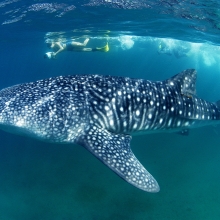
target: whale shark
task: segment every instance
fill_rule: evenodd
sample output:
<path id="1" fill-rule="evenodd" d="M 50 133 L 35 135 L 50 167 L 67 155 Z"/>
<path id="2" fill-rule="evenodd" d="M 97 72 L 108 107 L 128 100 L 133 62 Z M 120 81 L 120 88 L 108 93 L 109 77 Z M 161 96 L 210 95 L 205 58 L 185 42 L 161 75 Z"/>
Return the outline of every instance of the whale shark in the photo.
<path id="1" fill-rule="evenodd" d="M 0 128 L 6 131 L 18 134 L 30 136 L 41 140 L 58 143 L 70 143 L 80 145 L 84 147 L 123 179 L 134 186 L 142 190 L 149 192 L 158 192 L 160 188 L 156 180 L 145 168 L 134 155 L 130 146 L 132 135 L 137 134 L 145 134 L 153 132 L 179 132 L 187 130 L 194 127 L 198 127 L 220 122 L 220 106 L 219 102 L 214 103 L 205 101 L 196 96 L 196 82 L 197 74 L 195 69 L 187 69 L 172 77 L 163 81 L 152 81 L 141 79 L 134 79 L 125 77 L 94 75 L 80 75 L 60 76 L 29 83 L 20 84 L 0 90 Z"/>

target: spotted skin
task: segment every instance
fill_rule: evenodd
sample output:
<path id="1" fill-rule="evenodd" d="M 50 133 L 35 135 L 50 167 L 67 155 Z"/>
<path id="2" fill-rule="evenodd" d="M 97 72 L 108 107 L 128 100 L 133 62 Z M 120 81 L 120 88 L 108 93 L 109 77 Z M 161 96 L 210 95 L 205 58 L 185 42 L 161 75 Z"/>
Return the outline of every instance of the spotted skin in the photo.
<path id="1" fill-rule="evenodd" d="M 145 169 L 132 152 L 130 147 L 131 135 L 137 133 L 146 133 L 160 131 L 180 131 L 193 127 L 206 125 L 210 123 L 218 123 L 220 119 L 220 109 L 218 104 L 207 102 L 197 97 L 195 89 L 196 77 L 196 70 L 190 69 L 182 72 L 167 80 L 159 82 L 153 82 L 146 80 L 109 76 L 89 75 L 62 76 L 14 86 L 4 89 L 0 91 L 0 128 L 7 131 L 15 133 L 23 134 L 47 141 L 61 143 L 73 143 L 78 144 L 84 147 L 116 173 L 125 180 L 136 187 L 149 192 L 159 192 L 159 186 L 157 182 L 147 170 Z"/>

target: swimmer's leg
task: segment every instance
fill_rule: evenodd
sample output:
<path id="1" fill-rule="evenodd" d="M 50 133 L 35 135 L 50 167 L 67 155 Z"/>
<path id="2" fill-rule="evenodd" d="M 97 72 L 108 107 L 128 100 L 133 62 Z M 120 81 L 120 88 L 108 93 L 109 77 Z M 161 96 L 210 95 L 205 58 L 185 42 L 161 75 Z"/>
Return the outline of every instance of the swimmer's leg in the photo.
<path id="1" fill-rule="evenodd" d="M 82 47 L 86 46 L 89 40 L 89 38 L 87 38 L 83 43 L 77 42 L 73 42 L 75 41 L 71 42 L 72 47 L 73 46 L 77 46 Z"/>
<path id="2" fill-rule="evenodd" d="M 93 51 L 93 49 L 91 48 L 83 48 L 82 51 L 89 52 Z"/>
<path id="3" fill-rule="evenodd" d="M 83 44 L 83 46 L 86 46 L 89 40 L 89 38 L 86 38 Z"/>

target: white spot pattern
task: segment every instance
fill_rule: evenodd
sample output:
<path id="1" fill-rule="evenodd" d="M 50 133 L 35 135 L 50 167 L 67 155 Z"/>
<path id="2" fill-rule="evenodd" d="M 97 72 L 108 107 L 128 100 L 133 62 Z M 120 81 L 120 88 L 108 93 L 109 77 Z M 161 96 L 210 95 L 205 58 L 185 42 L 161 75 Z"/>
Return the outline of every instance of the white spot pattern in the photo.
<path id="1" fill-rule="evenodd" d="M 194 87 L 193 83 L 194 71 L 187 70 L 181 73 L 170 80 L 161 82 L 154 82 L 118 77 L 93 75 L 71 76 L 62 76 L 39 81 L 32 83 L 23 84 L 1 90 L 0 93 L 0 124 L 17 127 L 24 132 L 45 140 L 49 140 L 53 142 L 68 143 L 80 143 L 90 150 L 91 152 L 127 181 L 135 186 L 147 191 L 158 191 L 159 187 L 153 177 L 148 173 L 134 156 L 130 149 L 130 137 L 125 135 L 138 131 L 146 130 L 173 129 L 182 127 L 195 126 L 205 120 L 205 122 L 213 120 L 220 120 L 220 111 L 218 106 L 214 103 L 210 103 L 196 97 L 192 91 Z"/>

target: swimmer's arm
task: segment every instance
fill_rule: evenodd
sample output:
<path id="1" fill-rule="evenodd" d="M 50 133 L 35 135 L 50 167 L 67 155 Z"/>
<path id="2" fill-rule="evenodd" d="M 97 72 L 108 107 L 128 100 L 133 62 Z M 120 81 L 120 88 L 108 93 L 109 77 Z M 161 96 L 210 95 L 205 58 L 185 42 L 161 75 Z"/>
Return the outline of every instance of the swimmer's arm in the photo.
<path id="1" fill-rule="evenodd" d="M 56 56 L 56 55 L 64 50 L 64 47 L 59 43 L 61 42 L 57 42 L 56 45 L 57 46 L 59 47 L 58 51 L 53 53 L 54 56 Z"/>

